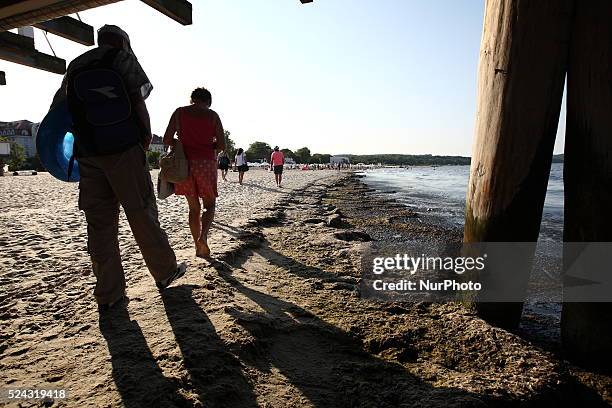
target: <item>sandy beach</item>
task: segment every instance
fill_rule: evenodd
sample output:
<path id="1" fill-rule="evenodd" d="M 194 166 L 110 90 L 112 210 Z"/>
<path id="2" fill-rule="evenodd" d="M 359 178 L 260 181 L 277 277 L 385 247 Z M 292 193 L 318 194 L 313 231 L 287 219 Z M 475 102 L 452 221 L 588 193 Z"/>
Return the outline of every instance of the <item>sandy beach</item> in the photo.
<path id="1" fill-rule="evenodd" d="M 188 274 L 160 296 L 147 271 L 123 215 L 119 228 L 130 303 L 100 320 L 92 294 L 93 279 L 87 254 L 85 220 L 77 208 L 77 185 L 62 183 L 48 176 L 0 178 L 3 199 L 0 203 L 0 247 L 1 323 L 0 368 L 4 385 L 13 388 L 60 388 L 68 390 L 69 398 L 55 401 L 52 406 L 87 407 L 175 407 L 208 406 L 237 407 L 470 406 L 571 406 L 579 402 L 591 406 L 607 406 L 612 400 L 610 378 L 582 372 L 561 360 L 553 348 L 543 346 L 525 336 L 492 327 L 458 304 L 399 304 L 362 299 L 359 292 L 360 245 L 371 239 L 385 239 L 382 231 L 392 234 L 410 234 L 419 239 L 443 236 L 459 239 L 457 232 L 414 220 L 415 215 L 365 186 L 350 173 L 331 171 L 286 171 L 283 189 L 276 189 L 271 173 L 255 170 L 246 173 L 246 185 L 237 185 L 236 174 L 229 173 L 230 182 L 219 182 L 219 203 L 211 238 L 214 263 L 194 258 L 187 222 L 187 209 L 182 197 L 158 202 L 162 226 L 166 229 L 179 258 L 189 263 Z M 39 406 L 29 402 L 8 406 Z"/>
<path id="2" fill-rule="evenodd" d="M 3 198 L 0 202 L 0 248 L 1 322 L 0 369 L 3 384 L 18 387 L 50 386 L 70 389 L 69 406 L 118 406 L 121 398 L 114 385 L 112 358 L 98 324 L 98 313 L 92 295 L 94 281 L 86 248 L 86 226 L 83 214 L 77 208 L 78 184 L 60 182 L 44 172 L 37 176 L 11 177 L 0 178 L 0 184 Z M 230 172 L 227 183 L 220 181 L 216 220 L 212 231 L 211 248 L 214 255 L 221 256 L 234 253 L 246 244 L 239 229 L 257 224 L 257 220 L 269 216 L 280 197 L 317 180 L 335 176 L 333 172 L 312 172 L 288 171 L 284 188 L 275 188 L 273 174 L 253 169 L 248 173 L 242 186 L 237 183 L 237 174 Z M 136 320 L 144 333 L 143 342 L 134 346 L 126 344 L 122 351 L 129 354 L 136 352 L 140 346 L 152 348 L 153 355 L 164 352 L 154 345 L 165 343 L 155 333 L 174 338 L 161 299 L 147 270 L 122 212 L 119 233 L 122 255 L 128 286 L 130 318 Z M 184 198 L 173 196 L 167 200 L 158 202 L 161 223 L 167 232 L 178 259 L 186 261 L 191 269 L 180 284 L 201 286 L 206 280 L 202 263 L 195 258 L 187 221 L 187 208 Z M 134 367 L 135 375 L 146 380 L 148 374 Z M 181 353 L 175 342 L 166 352 Z M 215 331 L 209 323 L 202 337 Z M 161 390 L 153 398 L 168 398 Z M 154 171 L 151 175 L 155 181 L 158 175 Z"/>

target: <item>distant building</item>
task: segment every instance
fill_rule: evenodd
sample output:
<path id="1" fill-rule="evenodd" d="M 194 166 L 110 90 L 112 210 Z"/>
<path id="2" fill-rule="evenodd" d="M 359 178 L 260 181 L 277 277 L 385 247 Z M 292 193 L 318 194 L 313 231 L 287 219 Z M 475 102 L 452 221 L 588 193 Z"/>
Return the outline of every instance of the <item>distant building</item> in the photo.
<path id="1" fill-rule="evenodd" d="M 153 134 L 152 140 L 150 146 L 149 145 L 149 150 L 153 152 L 164 153 L 165 150 L 163 142 L 163 138 L 157 135 Z"/>
<path id="2" fill-rule="evenodd" d="M 25 120 L 9 122 L 0 122 L 0 137 L 6 137 L 10 142 L 15 143 L 23 147 L 27 158 L 34 157 L 36 154 L 36 134 L 38 130 L 39 123 L 35 123 Z"/>
<path id="3" fill-rule="evenodd" d="M 331 156 L 330 159 L 330 164 L 334 165 L 339 164 L 350 164 L 350 160 L 348 157 L 344 156 Z"/>
<path id="4" fill-rule="evenodd" d="M 284 159 L 285 164 L 293 165 L 297 163 L 296 162 L 293 158 L 285 157 L 285 161 Z"/>

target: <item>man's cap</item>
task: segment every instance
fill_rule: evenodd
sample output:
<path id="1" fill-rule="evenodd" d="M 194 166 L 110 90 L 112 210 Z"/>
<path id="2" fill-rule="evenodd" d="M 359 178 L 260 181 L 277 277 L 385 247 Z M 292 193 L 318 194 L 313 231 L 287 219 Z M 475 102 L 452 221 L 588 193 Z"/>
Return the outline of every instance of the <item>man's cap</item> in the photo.
<path id="1" fill-rule="evenodd" d="M 119 27 L 115 25 L 105 25 L 100 28 L 99 28 L 97 32 L 99 36 L 106 33 L 111 33 L 119 36 L 123 38 L 130 44 L 130 40 L 128 34 L 123 30 Z"/>
<path id="2" fill-rule="evenodd" d="M 131 42 L 128 34 L 124 30 L 119 27 L 115 25 L 111 25 L 107 24 L 98 29 L 98 37 L 103 34 L 112 34 L 124 38 L 125 42 L 123 50 L 127 52 L 137 59 L 137 58 L 131 46 Z M 142 96 L 146 99 L 149 95 L 153 87 L 147 77 L 147 82 L 141 86 L 141 90 Z"/>
<path id="3" fill-rule="evenodd" d="M 127 43 L 127 47 L 126 51 L 134 55 L 134 53 L 131 47 L 131 44 L 129 36 L 124 30 L 119 27 L 115 25 L 105 25 L 97 30 L 98 37 L 103 34 L 113 34 L 118 36 L 124 39 Z"/>

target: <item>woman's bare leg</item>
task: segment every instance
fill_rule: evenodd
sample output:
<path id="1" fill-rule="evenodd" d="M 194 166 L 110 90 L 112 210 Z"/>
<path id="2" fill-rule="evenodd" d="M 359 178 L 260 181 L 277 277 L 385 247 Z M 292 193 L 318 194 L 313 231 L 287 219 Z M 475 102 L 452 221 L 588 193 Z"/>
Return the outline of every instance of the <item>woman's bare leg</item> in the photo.
<path id="1" fill-rule="evenodd" d="M 201 217 L 201 224 L 202 226 L 201 231 L 197 245 L 198 245 L 198 256 L 206 257 L 210 256 L 210 249 L 207 242 L 209 230 L 214 218 L 216 199 L 202 199 L 203 203 L 204 211 Z"/>
<path id="2" fill-rule="evenodd" d="M 198 196 L 185 196 L 189 207 L 189 225 L 190 229 L 196 248 L 196 253 L 198 250 L 198 240 L 201 235 L 202 231 L 201 208 Z"/>
<path id="3" fill-rule="evenodd" d="M 243 180 L 244 172 L 239 172 L 239 183 L 242 184 Z"/>

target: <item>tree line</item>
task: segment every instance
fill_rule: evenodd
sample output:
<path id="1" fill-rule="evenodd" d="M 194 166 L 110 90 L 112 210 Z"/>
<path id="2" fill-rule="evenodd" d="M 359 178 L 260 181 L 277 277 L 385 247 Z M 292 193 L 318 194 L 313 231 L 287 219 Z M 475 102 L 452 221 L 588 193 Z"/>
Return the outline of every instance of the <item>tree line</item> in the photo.
<path id="1" fill-rule="evenodd" d="M 423 155 L 391 154 L 354 155 L 346 155 L 351 161 L 351 163 L 377 164 L 413 166 L 438 165 L 469 165 L 471 161 L 470 157 L 458 156 L 443 156 L 427 154 Z"/>
<path id="2" fill-rule="evenodd" d="M 284 148 L 280 149 L 286 158 L 295 159 L 296 163 L 305 164 L 317 163 L 324 164 L 329 163 L 331 155 L 327 154 L 311 154 L 309 147 L 303 147 L 292 152 L 292 149 Z M 250 144 L 248 148 L 245 151 L 248 160 L 252 162 L 259 161 L 269 161 L 274 147 L 265 142 L 257 141 Z M 234 158 L 238 147 L 236 146 L 234 141 L 231 138 L 231 133 L 229 130 L 225 130 L 226 144 L 226 151 L 231 159 Z"/>
<path id="3" fill-rule="evenodd" d="M 25 154 L 25 150 L 19 143 L 11 142 L 7 137 L 0 137 L 0 142 L 10 142 L 10 154 L 8 158 L 0 158 L 0 173 L 3 173 L 3 168 L 7 163 L 9 167 L 9 171 L 13 171 L 23 169 L 21 168 L 37 169 L 37 167 L 41 167 L 40 162 L 37 158 L 32 158 L 28 159 Z"/>
<path id="4" fill-rule="evenodd" d="M 371 164 L 397 165 L 470 165 L 470 157 L 456 156 L 415 155 L 397 154 L 387 154 L 357 155 L 347 154 L 341 156 L 349 158 L 350 162 L 354 164 L 358 163 Z M 281 149 L 286 158 L 290 158 L 301 164 L 328 164 L 332 155 L 319 153 L 311 154 L 309 147 L 303 147 L 294 151 L 290 149 L 286 148 Z M 246 151 L 246 154 L 249 161 L 260 161 L 264 160 L 269 161 L 272 152 L 272 148 L 267 142 L 256 141 L 250 145 Z M 230 137 L 231 133 L 226 130 L 226 150 L 232 159 L 235 155 L 236 149 L 234 141 Z"/>

